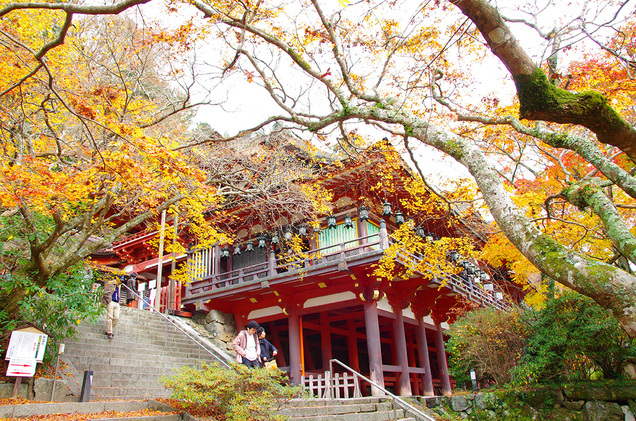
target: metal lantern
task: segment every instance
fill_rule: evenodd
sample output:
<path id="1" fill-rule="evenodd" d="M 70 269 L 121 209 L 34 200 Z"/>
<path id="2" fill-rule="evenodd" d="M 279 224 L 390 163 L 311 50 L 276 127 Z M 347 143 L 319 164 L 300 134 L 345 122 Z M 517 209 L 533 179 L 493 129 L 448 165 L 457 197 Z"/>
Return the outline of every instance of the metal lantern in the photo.
<path id="1" fill-rule="evenodd" d="M 287 228 L 284 233 L 284 238 L 287 240 L 291 240 L 291 239 L 293 235 L 291 229 L 292 228 Z"/>
<path id="2" fill-rule="evenodd" d="M 271 243 L 274 244 L 278 244 L 279 240 L 279 238 L 278 234 L 273 234 L 271 239 Z"/>
<path id="3" fill-rule="evenodd" d="M 266 237 L 262 235 L 258 237 L 258 248 L 266 248 Z"/>
<path id="4" fill-rule="evenodd" d="M 300 236 L 306 236 L 307 234 L 307 227 L 308 226 L 302 225 L 298 228 L 298 232 Z"/>
<path id="5" fill-rule="evenodd" d="M 391 207 L 391 204 L 388 202 L 384 202 L 382 206 L 383 217 L 384 216 L 389 216 L 393 215 Z"/>
<path id="6" fill-rule="evenodd" d="M 248 242 L 246 245 L 246 249 L 244 249 L 248 252 L 253 252 L 254 250 L 253 244 L 252 242 Z"/>
<path id="7" fill-rule="evenodd" d="M 353 224 L 351 216 L 348 214 L 346 214 L 344 220 L 344 227 L 347 228 L 353 228 Z"/>
<path id="8" fill-rule="evenodd" d="M 459 253 L 455 250 L 451 250 L 448 255 L 449 261 L 452 262 L 457 262 L 459 258 Z"/>
<path id="9" fill-rule="evenodd" d="M 435 239 L 434 235 L 430 232 L 428 232 L 425 237 L 426 241 L 430 243 L 432 243 L 436 240 Z"/>
<path id="10" fill-rule="evenodd" d="M 224 258 L 228 258 L 230 255 L 230 251 L 229 247 L 225 246 L 221 251 L 221 257 Z"/>
<path id="11" fill-rule="evenodd" d="M 234 248 L 233 255 L 239 255 L 241 254 L 241 250 L 239 245 L 236 245 Z"/>
<path id="12" fill-rule="evenodd" d="M 361 205 L 358 212 L 359 218 L 361 220 L 368 220 L 369 218 L 369 209 L 365 205 Z"/>
<path id="13" fill-rule="evenodd" d="M 476 270 L 473 264 L 469 263 L 469 265 L 466 269 L 468 275 L 472 275 L 471 276 L 475 274 L 475 270 Z"/>
<path id="14" fill-rule="evenodd" d="M 395 217 L 396 223 L 399 227 L 401 225 L 405 222 L 405 218 L 402 212 L 398 209 L 396 212 Z"/>
<path id="15" fill-rule="evenodd" d="M 335 228 L 336 226 L 336 216 L 332 214 L 327 217 L 327 228 Z"/>
<path id="16" fill-rule="evenodd" d="M 482 272 L 480 276 L 481 280 L 485 282 L 490 280 L 490 277 L 487 272 L 483 271 Z"/>
<path id="17" fill-rule="evenodd" d="M 482 270 L 478 268 L 476 269 L 475 270 L 474 277 L 473 279 L 475 283 L 481 283 L 481 278 Z"/>
<path id="18" fill-rule="evenodd" d="M 426 236 L 426 234 L 423 228 L 422 227 L 418 227 L 416 230 L 416 235 L 417 235 L 422 238 L 425 238 Z"/>

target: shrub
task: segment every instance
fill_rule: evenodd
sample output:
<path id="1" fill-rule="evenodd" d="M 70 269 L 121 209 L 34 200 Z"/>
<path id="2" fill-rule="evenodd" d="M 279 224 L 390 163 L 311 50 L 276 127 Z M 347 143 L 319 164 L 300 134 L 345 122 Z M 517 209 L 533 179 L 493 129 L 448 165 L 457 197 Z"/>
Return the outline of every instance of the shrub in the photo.
<path id="1" fill-rule="evenodd" d="M 283 401 L 300 395 L 300 388 L 288 385 L 286 374 L 279 370 L 271 370 L 251 369 L 239 364 L 234 364 L 230 370 L 216 365 L 209 365 L 202 362 L 202 369 L 196 369 L 189 367 L 184 367 L 171 377 L 162 377 L 160 381 L 167 387 L 173 389 L 171 398 L 185 401 L 197 405 L 214 405 L 219 407 L 229 421 L 266 420 L 283 418 L 272 416 L 272 411 Z"/>
<path id="2" fill-rule="evenodd" d="M 460 384 L 469 381 L 468 375 L 470 368 L 475 369 L 478 379 L 482 383 L 493 382 L 499 384 L 511 381 L 510 372 L 520 358 L 522 354 L 526 333 L 518 311 L 508 313 L 489 308 L 480 308 L 467 314 L 452 324 L 446 334 L 450 336 L 446 347 L 450 354 L 449 367 L 455 380 Z"/>
<path id="3" fill-rule="evenodd" d="M 525 351 L 519 365 L 515 371 L 520 379 L 531 379 L 537 382 L 587 380 L 600 371 L 605 379 L 615 379 L 622 376 L 622 369 L 625 364 L 636 357 L 635 345 L 609 311 L 602 308 L 592 300 L 577 293 L 570 292 L 546 301 L 546 307 L 539 311 L 528 311 L 526 322 L 530 333 Z"/>

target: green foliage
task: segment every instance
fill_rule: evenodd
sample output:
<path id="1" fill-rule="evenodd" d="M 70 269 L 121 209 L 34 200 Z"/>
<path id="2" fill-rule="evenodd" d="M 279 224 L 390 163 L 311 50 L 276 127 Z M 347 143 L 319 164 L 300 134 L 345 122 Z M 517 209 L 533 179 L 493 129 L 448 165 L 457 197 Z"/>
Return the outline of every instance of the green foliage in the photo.
<path id="1" fill-rule="evenodd" d="M 171 377 L 163 377 L 159 380 L 167 387 L 173 389 L 172 398 L 198 405 L 216 405 L 226 414 L 228 421 L 237 421 L 283 419 L 272 415 L 272 410 L 282 401 L 299 396 L 300 388 L 288 385 L 288 379 L 283 371 L 275 370 L 249 369 L 243 365 L 237 364 L 228 369 L 202 362 L 202 369 L 197 369 L 189 367 L 184 367 Z"/>
<path id="2" fill-rule="evenodd" d="M 449 365 L 453 375 L 460 385 L 469 382 L 468 373 L 471 368 L 475 369 L 481 383 L 491 383 L 517 385 L 588 380 L 601 378 L 616 379 L 621 377 L 626 363 L 636 361 L 636 346 L 609 311 L 602 308 L 592 300 L 574 292 L 570 292 L 548 299 L 544 308 L 540 310 L 527 309 L 506 313 L 484 308 L 477 309 L 455 322 L 447 332 L 450 337 L 447 346 L 449 353 Z"/>
<path id="3" fill-rule="evenodd" d="M 469 369 L 474 369 L 481 384 L 492 382 L 499 384 L 510 382 L 510 371 L 515 365 L 521 356 L 525 338 L 525 328 L 521 321 L 518 312 L 505 313 L 491 308 L 481 308 L 471 312 L 451 325 L 450 329 L 446 332 L 450 337 L 447 348 L 450 353 L 449 364 L 452 374 L 459 384 L 469 383 Z"/>
<path id="4" fill-rule="evenodd" d="M 547 301 L 545 308 L 536 312 L 528 310 L 527 321 L 529 334 L 527 346 L 519 365 L 515 370 L 518 378 L 540 382 L 553 381 L 573 381 L 590 379 L 600 370 L 604 379 L 616 379 L 622 375 L 622 368 L 625 363 L 636 358 L 636 349 L 633 339 L 630 339 L 610 312 L 604 309 L 587 297 L 574 293 L 569 293 Z"/>
<path id="5" fill-rule="evenodd" d="M 51 277 L 47 282 L 46 287 L 40 287 L 27 277 L 16 276 L 9 273 L 3 275 L 0 279 L 2 285 L 0 291 L 0 300 L 4 296 L 8 296 L 18 288 L 26 292 L 18 303 L 19 311 L 16 317 L 11 318 L 7 312 L 0 310 L 0 333 L 3 338 L 8 338 L 12 330 L 24 323 L 31 323 L 40 328 L 44 329 L 50 335 L 47 347 L 47 361 L 56 355 L 57 348 L 56 344 L 69 337 L 75 337 L 77 325 L 83 320 L 94 321 L 104 309 L 100 304 L 98 291 L 92 290 L 93 280 L 92 273 L 82 266 L 78 265 L 57 276 Z"/>

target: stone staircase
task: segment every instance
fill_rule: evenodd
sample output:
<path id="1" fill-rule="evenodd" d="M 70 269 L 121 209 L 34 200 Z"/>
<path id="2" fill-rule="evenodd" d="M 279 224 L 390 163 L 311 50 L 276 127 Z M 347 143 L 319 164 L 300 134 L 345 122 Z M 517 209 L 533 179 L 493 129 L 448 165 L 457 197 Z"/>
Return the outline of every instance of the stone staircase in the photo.
<path id="1" fill-rule="evenodd" d="M 122 307 L 119 322 L 114 331 L 115 337 L 109 340 L 105 334 L 105 316 L 101 316 L 96 324 L 81 323 L 78 327 L 78 340 L 67 339 L 61 362 L 65 365 L 64 376 L 73 395 L 80 396 L 85 371 L 93 371 L 90 400 L 125 399 L 145 399 L 166 397 L 170 396 L 170 390 L 164 388 L 159 379 L 162 375 L 169 376 L 176 370 L 184 366 L 199 367 L 202 360 L 211 363 L 217 360 L 193 341 L 155 312 Z M 189 334 L 210 348 L 218 358 L 226 362 L 232 361 L 232 357 L 201 338 L 192 330 Z M 182 328 L 189 329 L 186 325 L 179 323 Z"/>
<path id="2" fill-rule="evenodd" d="M 289 421 L 328 421 L 332 420 L 343 421 L 385 421 L 390 420 L 415 421 L 415 418 L 411 418 L 405 415 L 403 410 L 399 409 L 394 410 L 391 401 L 383 398 L 363 397 L 364 398 L 342 399 L 295 399 L 285 404 L 284 408 L 275 413 L 278 415 L 289 417 Z"/>

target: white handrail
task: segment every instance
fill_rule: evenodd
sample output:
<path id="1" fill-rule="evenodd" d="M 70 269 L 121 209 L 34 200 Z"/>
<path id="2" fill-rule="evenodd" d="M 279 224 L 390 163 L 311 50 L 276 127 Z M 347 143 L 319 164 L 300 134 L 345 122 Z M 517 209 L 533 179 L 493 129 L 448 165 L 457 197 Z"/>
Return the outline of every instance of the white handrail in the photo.
<path id="1" fill-rule="evenodd" d="M 232 368 L 218 356 L 211 351 L 203 344 L 189 334 L 179 326 L 175 322 L 171 320 L 146 301 L 136 292 L 123 283 L 121 285 L 131 292 L 149 307 L 168 322 L 172 324 L 175 328 L 181 332 L 194 342 L 201 348 L 207 352 L 219 362 L 227 368 Z"/>
<path id="2" fill-rule="evenodd" d="M 395 395 L 376 383 L 364 376 L 345 364 L 340 361 L 336 359 L 331 359 L 329 362 L 330 366 L 330 370 L 331 378 L 333 378 L 333 364 L 334 362 L 338 364 L 356 376 L 364 380 L 369 383 L 374 387 L 382 391 L 387 395 L 391 397 L 393 401 L 394 407 L 396 402 L 405 412 L 409 411 L 421 419 L 428 421 L 436 421 L 435 418 L 429 416 L 416 408 L 401 398 Z"/>

